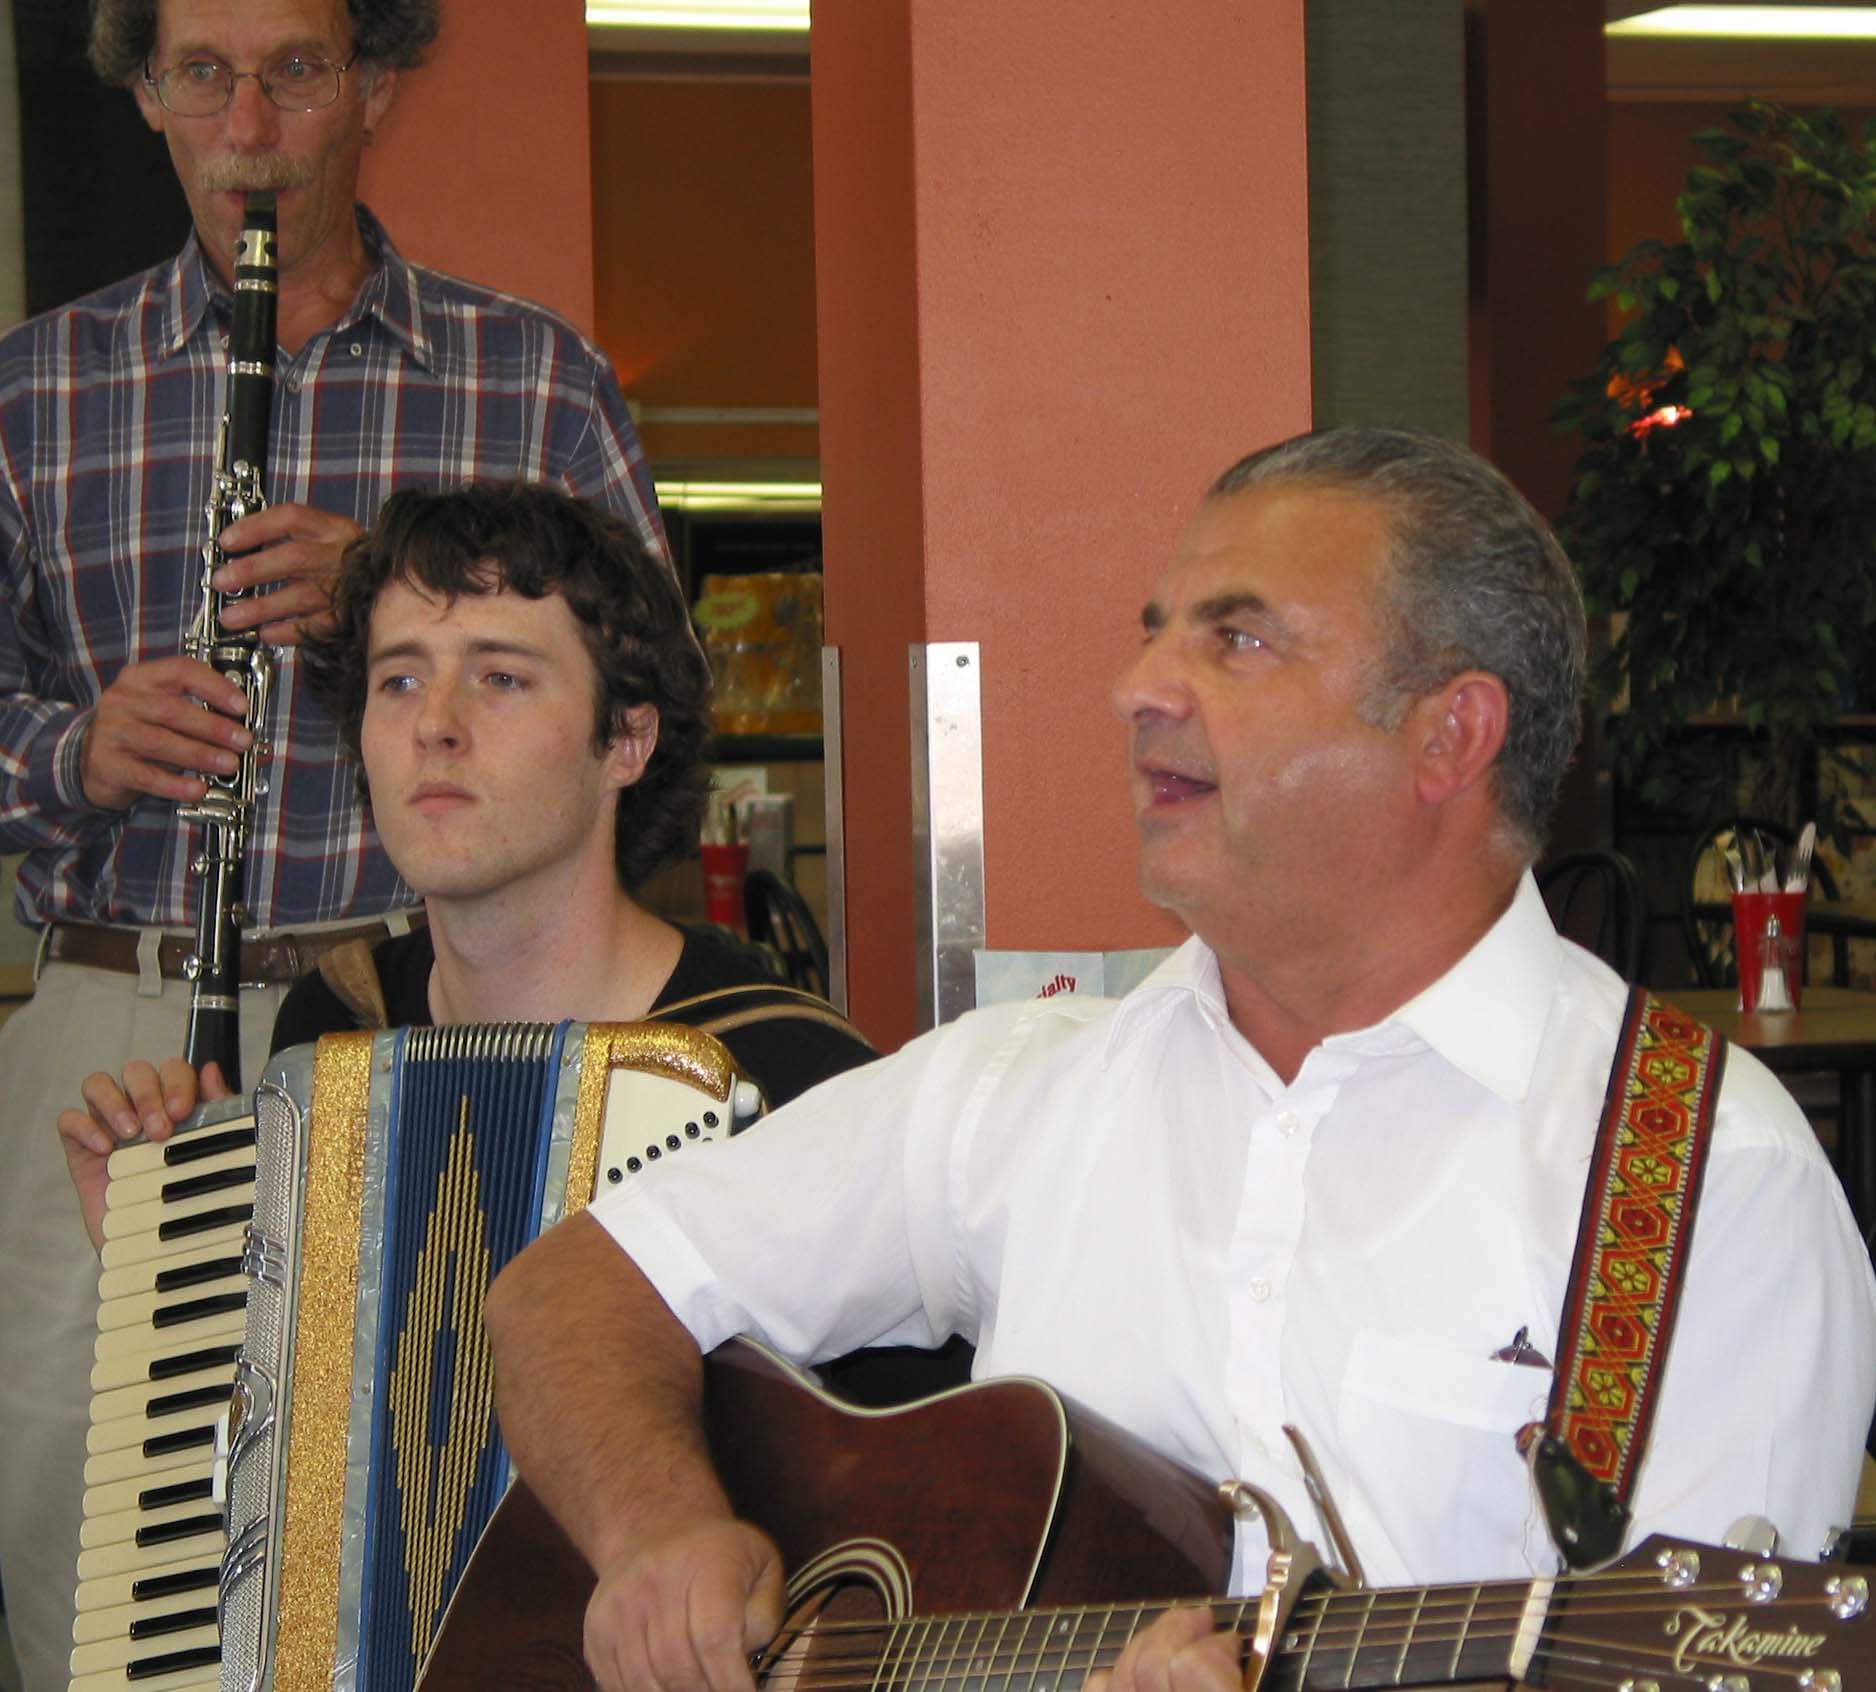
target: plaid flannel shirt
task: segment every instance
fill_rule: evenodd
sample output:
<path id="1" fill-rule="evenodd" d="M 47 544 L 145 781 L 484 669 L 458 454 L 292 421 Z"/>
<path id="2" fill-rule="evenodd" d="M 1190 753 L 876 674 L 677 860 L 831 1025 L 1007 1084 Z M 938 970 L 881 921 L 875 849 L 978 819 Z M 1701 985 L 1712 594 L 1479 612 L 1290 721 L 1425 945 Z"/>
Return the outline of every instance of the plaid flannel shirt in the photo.
<path id="1" fill-rule="evenodd" d="M 0 337 L 0 541 L 6 596 L 0 611 L 0 851 L 24 852 L 15 908 L 26 924 L 71 920 L 185 927 L 194 921 L 193 830 L 171 802 L 147 797 L 123 812 L 89 806 L 79 783 L 82 736 L 97 698 L 125 666 L 179 653 L 198 606 L 205 505 L 225 382 L 228 299 L 191 238 L 177 258 Z M 664 554 L 652 485 L 618 385 L 603 353 L 546 309 L 405 262 L 362 205 L 358 222 L 377 264 L 347 313 L 277 367 L 266 489 L 271 503 L 299 502 L 368 523 L 394 489 L 520 477 L 564 485 L 630 521 Z M 293 649 L 284 649 L 267 736 L 274 748 L 268 793 L 258 802 L 246 861 L 245 900 L 251 927 L 277 928 L 375 913 L 413 902 L 355 799 L 355 772 L 330 718 L 303 687 Z"/>

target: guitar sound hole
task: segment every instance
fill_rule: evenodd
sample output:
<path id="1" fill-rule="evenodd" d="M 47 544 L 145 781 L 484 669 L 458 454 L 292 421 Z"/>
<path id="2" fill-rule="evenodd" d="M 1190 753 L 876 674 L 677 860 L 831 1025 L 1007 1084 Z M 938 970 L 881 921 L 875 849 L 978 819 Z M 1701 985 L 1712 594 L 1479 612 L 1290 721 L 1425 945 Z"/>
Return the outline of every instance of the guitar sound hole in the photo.
<path id="1" fill-rule="evenodd" d="M 887 1639 L 885 1607 L 877 1590 L 866 1580 L 837 1578 L 817 1587 L 790 1609 L 781 1632 L 761 1654 L 754 1670 L 758 1686 L 780 1692 L 831 1685 L 872 1686 Z"/>

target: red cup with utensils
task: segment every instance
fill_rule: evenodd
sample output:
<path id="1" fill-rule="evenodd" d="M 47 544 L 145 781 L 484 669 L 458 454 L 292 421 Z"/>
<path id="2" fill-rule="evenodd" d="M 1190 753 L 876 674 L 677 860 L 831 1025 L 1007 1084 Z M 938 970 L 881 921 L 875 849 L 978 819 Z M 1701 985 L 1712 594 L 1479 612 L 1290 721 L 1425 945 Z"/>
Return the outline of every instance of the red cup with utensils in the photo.
<path id="1" fill-rule="evenodd" d="M 1739 990 L 1739 1008 L 1746 1012 L 1797 1009 L 1801 1005 L 1805 936 L 1805 892 L 1736 892 L 1732 897 Z"/>

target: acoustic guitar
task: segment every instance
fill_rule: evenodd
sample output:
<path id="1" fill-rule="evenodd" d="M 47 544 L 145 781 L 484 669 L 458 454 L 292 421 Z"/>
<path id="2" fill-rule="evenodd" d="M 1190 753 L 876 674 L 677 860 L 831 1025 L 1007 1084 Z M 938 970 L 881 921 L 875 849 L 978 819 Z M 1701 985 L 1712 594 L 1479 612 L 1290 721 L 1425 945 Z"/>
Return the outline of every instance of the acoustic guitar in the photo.
<path id="1" fill-rule="evenodd" d="M 757 1683 L 772 1688 L 1056 1692 L 1077 1687 L 1174 1601 L 1208 1601 L 1220 1625 L 1256 1635 L 1260 1600 L 1207 1600 L 1224 1586 L 1231 1562 L 1232 1514 L 1215 1488 L 1033 1380 L 984 1381 L 890 1412 L 846 1407 L 764 1350 L 737 1340 L 707 1359 L 706 1415 L 713 1452 L 736 1510 L 774 1537 L 790 1570 L 788 1625 L 754 1662 Z M 1614 1566 L 1590 1575 L 1419 1588 L 1339 1589 L 1319 1578 L 1301 1591 L 1268 1644 L 1261 1687 L 1282 1692 L 1517 1683 L 1582 1692 L 1876 1692 L 1876 1620 L 1869 1615 L 1868 1571 L 1651 1538 Z M 452 1600 L 419 1682 L 420 1692 L 589 1692 L 580 1631 L 594 1576 L 524 1483 L 517 1482 L 492 1520 Z"/>

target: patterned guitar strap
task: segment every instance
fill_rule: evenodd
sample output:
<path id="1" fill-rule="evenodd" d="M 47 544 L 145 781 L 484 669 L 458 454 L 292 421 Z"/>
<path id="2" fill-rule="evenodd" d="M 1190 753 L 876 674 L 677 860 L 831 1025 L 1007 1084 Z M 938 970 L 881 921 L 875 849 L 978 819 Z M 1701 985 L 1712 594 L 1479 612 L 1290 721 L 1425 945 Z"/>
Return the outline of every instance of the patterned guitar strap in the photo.
<path id="1" fill-rule="evenodd" d="M 1621 1552 L 1632 1514 L 1629 1501 L 1650 1433 L 1658 1383 L 1673 1331 L 1727 1046 L 1711 1029 L 1638 987 L 1631 995 L 1613 1063 L 1579 1228 L 1546 1421 L 1521 1428 L 1517 1438 L 1530 1466 L 1553 1541 L 1569 1569 L 1600 1567 Z"/>

